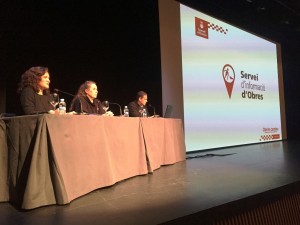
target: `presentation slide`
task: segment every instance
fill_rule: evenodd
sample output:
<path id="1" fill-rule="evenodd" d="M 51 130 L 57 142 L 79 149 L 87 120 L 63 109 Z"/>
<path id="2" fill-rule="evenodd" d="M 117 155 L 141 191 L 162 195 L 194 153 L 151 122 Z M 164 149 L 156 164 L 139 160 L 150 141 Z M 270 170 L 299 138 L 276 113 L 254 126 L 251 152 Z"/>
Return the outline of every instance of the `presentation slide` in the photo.
<path id="1" fill-rule="evenodd" d="M 184 122 L 185 138 L 187 151 L 193 151 L 263 142 L 282 140 L 278 71 L 276 42 L 274 43 L 185 6 L 180 3 L 180 15 L 182 59 L 183 102 L 184 114 Z"/>

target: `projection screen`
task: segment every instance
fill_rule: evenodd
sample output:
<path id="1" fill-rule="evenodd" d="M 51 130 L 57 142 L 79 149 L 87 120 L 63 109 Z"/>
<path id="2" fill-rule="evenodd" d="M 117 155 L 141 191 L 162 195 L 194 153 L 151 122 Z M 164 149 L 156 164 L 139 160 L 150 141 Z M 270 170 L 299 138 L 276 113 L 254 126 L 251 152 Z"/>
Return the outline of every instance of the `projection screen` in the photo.
<path id="1" fill-rule="evenodd" d="M 215 18 L 174 1 L 164 0 L 159 2 L 160 10 L 160 20 L 162 63 L 162 71 L 163 103 L 165 108 L 167 104 L 172 104 L 176 110 L 175 115 L 184 120 L 185 141 L 187 151 L 194 151 L 263 142 L 275 141 L 286 139 L 284 104 L 280 48 L 279 44 L 265 39 Z"/>

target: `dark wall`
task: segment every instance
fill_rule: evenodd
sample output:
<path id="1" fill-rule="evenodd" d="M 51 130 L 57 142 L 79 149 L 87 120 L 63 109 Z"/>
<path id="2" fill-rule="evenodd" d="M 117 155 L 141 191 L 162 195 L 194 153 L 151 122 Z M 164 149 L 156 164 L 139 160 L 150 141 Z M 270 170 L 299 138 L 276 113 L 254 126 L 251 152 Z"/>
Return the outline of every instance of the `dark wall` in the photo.
<path id="1" fill-rule="evenodd" d="M 19 98 L 15 93 L 20 76 L 27 69 L 32 66 L 41 65 L 48 66 L 50 70 L 51 80 L 50 86 L 52 90 L 56 88 L 75 94 L 80 84 L 87 80 L 94 80 L 98 84 L 100 100 L 108 100 L 119 103 L 123 106 L 133 99 L 137 91 L 143 90 L 148 93 L 149 102 L 157 107 L 157 111 L 161 114 L 161 90 L 159 33 L 158 8 L 156 0 L 142 1 L 137 0 L 129 1 L 92 1 L 88 2 L 71 0 L 31 1 L 24 0 L 17 3 L 10 1 L 1 1 L 0 9 L 1 19 L 1 56 L 0 80 L 7 88 L 7 111 L 14 112 L 18 110 L 16 102 Z M 111 108 L 117 114 L 119 109 Z M 69 103 L 71 98 L 64 96 Z"/>
<path id="2" fill-rule="evenodd" d="M 108 100 L 116 102 L 124 106 L 132 99 L 138 90 L 145 90 L 149 95 L 149 101 L 155 106 L 158 113 L 162 115 L 161 78 L 159 33 L 158 6 L 157 0 L 130 0 L 98 1 L 60 0 L 23 1 L 1 0 L 0 6 L 0 87 L 5 85 L 7 98 L 6 109 L 7 113 L 18 111 L 16 90 L 18 81 L 22 73 L 31 66 L 44 65 L 49 67 L 51 75 L 51 89 L 57 88 L 75 94 L 80 84 L 86 80 L 92 80 L 96 81 L 100 90 L 99 100 Z M 219 1 L 204 0 L 200 1 L 192 0 L 181 0 L 180 2 L 230 23 L 280 43 L 282 47 L 282 53 L 288 138 L 299 138 L 298 126 L 300 119 L 300 108 L 299 104 L 300 90 L 298 83 L 300 78 L 300 65 L 299 61 L 300 51 L 300 32 L 291 32 L 280 24 L 270 22 L 271 15 L 264 15 L 260 16 L 249 6 L 241 3 L 246 1 Z M 71 99 L 65 95 L 68 104 Z M 116 115 L 119 110 L 112 108 Z M 276 19 L 281 15 L 276 14 Z"/>

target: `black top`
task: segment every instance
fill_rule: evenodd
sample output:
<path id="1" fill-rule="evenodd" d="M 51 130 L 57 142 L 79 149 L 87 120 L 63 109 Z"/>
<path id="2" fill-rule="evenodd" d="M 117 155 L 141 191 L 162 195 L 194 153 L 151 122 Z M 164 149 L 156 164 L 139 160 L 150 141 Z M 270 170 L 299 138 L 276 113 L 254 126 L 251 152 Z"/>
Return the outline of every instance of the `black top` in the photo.
<path id="1" fill-rule="evenodd" d="M 74 107 L 70 110 L 73 111 L 74 111 L 78 113 L 98 114 L 105 114 L 105 109 L 104 111 L 103 106 L 100 101 L 101 100 L 96 99 L 95 98 L 93 103 L 92 103 L 87 96 L 77 96 L 74 101 L 73 106 Z"/>
<path id="2" fill-rule="evenodd" d="M 34 114 L 43 113 L 47 113 L 48 111 L 53 109 L 53 107 L 50 103 L 50 96 L 48 95 L 40 95 L 36 93 L 32 87 L 25 87 L 22 91 L 20 97 L 20 101 L 23 113 L 23 114 L 27 115 Z"/>
<path id="3" fill-rule="evenodd" d="M 148 117 L 149 114 L 146 106 L 141 106 L 136 102 L 138 101 L 133 101 L 128 104 L 129 114 L 130 117 L 142 117 L 142 113 L 141 113 L 143 109 L 146 109 L 146 113 Z"/>

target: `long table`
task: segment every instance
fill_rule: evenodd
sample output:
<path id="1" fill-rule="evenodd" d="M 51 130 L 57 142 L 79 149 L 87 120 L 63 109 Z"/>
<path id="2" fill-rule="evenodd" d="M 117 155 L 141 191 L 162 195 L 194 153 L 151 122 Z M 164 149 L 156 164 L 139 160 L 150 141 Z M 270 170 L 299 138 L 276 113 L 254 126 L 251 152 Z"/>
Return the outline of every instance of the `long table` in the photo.
<path id="1" fill-rule="evenodd" d="M 0 119 L 0 201 L 9 201 L 23 209 L 30 209 L 46 205 L 59 204 L 68 204 L 73 200 L 96 189 L 112 185 L 119 181 L 135 176 L 152 173 L 163 165 L 168 165 L 185 160 L 185 146 L 181 119 L 108 117 L 93 115 L 46 115 L 37 115 Z"/>

